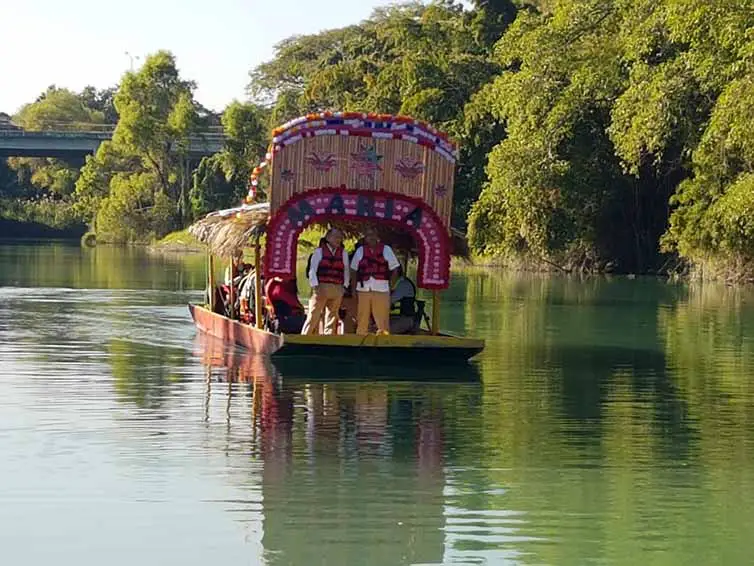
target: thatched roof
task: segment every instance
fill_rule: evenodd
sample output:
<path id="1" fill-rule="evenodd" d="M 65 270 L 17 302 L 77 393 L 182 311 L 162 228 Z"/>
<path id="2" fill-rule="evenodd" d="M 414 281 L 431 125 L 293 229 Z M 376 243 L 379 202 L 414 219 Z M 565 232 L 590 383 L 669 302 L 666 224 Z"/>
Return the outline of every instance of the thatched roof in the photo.
<path id="1" fill-rule="evenodd" d="M 264 232 L 269 216 L 270 207 L 268 202 L 251 205 L 242 205 L 241 207 L 213 212 L 196 222 L 189 228 L 189 232 L 200 241 L 208 245 L 213 254 L 225 257 L 231 257 L 238 251 L 249 245 L 251 239 L 259 236 Z"/>
<path id="2" fill-rule="evenodd" d="M 270 207 L 268 202 L 223 210 L 211 213 L 195 223 L 189 228 L 189 232 L 200 241 L 208 245 L 216 256 L 230 257 L 238 251 L 249 246 L 252 239 L 260 236 L 264 233 L 269 216 Z M 393 227 L 376 224 L 376 228 L 382 241 L 393 247 L 396 251 L 406 251 L 415 254 L 416 248 L 412 235 L 408 232 L 397 230 Z M 464 233 L 451 227 L 451 255 L 469 260 L 469 248 Z M 333 224 L 345 232 L 346 237 L 360 237 L 363 229 L 363 223 L 356 221 L 341 221 Z"/>

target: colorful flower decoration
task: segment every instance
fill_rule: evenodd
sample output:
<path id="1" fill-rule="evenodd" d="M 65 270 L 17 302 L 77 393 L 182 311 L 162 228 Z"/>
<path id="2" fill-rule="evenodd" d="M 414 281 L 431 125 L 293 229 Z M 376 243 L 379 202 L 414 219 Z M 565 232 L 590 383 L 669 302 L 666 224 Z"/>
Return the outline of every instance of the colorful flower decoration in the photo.
<path id="1" fill-rule="evenodd" d="M 432 207 L 419 198 L 368 190 L 353 190 L 342 187 L 325 187 L 296 194 L 287 200 L 269 221 L 264 259 L 266 276 L 290 277 L 296 274 L 297 239 L 302 229 L 314 222 L 325 222 L 352 223 L 357 226 L 364 221 L 378 220 L 381 224 L 412 235 L 417 248 L 419 259 L 416 283 L 420 287 L 428 289 L 443 289 L 448 287 L 450 267 L 450 240 L 448 230 Z"/>
<path id="2" fill-rule="evenodd" d="M 435 151 L 451 162 L 455 162 L 458 156 L 457 146 L 446 135 L 427 124 L 406 116 L 395 116 L 387 114 L 344 112 L 324 112 L 310 114 L 294 119 L 273 131 L 274 152 L 307 137 L 326 135 L 336 135 L 370 137 L 376 139 L 398 139 L 418 144 Z"/>
<path id="3" fill-rule="evenodd" d="M 249 204 L 255 201 L 257 195 L 258 177 L 268 165 L 273 155 L 272 151 L 268 151 L 265 156 L 265 160 L 253 169 L 250 178 L 248 186 L 248 193 L 245 201 Z"/>

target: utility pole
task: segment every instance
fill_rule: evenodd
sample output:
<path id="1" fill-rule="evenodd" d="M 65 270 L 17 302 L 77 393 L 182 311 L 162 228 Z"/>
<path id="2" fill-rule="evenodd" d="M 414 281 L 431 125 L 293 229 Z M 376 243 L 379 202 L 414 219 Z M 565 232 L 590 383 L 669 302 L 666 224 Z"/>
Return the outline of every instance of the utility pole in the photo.
<path id="1" fill-rule="evenodd" d="M 141 58 L 138 56 L 134 56 L 130 54 L 131 53 L 127 51 L 126 50 L 125 55 L 129 57 L 130 61 L 130 70 L 133 71 L 134 69 L 134 59 L 138 60 Z"/>

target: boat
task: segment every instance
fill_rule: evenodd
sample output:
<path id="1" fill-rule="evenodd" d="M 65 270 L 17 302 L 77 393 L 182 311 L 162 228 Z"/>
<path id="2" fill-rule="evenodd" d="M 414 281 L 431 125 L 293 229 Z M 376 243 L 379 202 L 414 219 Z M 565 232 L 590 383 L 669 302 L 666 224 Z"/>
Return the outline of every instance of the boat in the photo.
<path id="1" fill-rule="evenodd" d="M 483 351 L 485 341 L 440 331 L 441 294 L 450 284 L 451 255 L 469 255 L 464 235 L 450 226 L 457 146 L 446 134 L 412 117 L 345 112 L 322 112 L 299 117 L 274 130 L 265 160 L 252 171 L 249 194 L 240 206 L 210 213 L 189 227 L 190 232 L 208 247 L 208 290 L 205 304 L 188 304 L 198 330 L 225 341 L 242 346 L 253 354 L 299 358 L 353 359 L 420 365 L 466 362 Z M 218 312 L 214 276 L 215 257 L 231 262 L 241 250 L 253 250 L 253 272 L 265 278 L 296 278 L 299 235 L 310 226 L 336 226 L 348 235 L 358 234 L 366 223 L 377 229 L 381 240 L 401 255 L 405 266 L 412 257 L 417 261 L 415 286 L 432 292 L 431 314 L 420 300 L 422 319 L 410 334 L 371 334 L 364 336 L 344 332 L 342 323 L 335 334 L 306 335 L 280 332 L 270 326 L 263 299 L 261 277 L 254 277 L 252 314 L 246 322 L 232 312 Z M 268 176 L 267 198 L 260 203 L 257 187 L 263 174 Z M 231 284 L 229 304 L 234 304 Z"/>

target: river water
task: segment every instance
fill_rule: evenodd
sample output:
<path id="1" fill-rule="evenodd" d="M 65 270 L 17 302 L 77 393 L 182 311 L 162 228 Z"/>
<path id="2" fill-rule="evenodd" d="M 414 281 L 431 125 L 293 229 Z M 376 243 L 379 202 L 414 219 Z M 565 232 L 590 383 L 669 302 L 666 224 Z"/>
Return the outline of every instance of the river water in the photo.
<path id="1" fill-rule="evenodd" d="M 361 376 L 341 367 L 278 367 L 196 334 L 185 304 L 200 299 L 205 275 L 203 257 L 154 258 L 139 250 L 25 244 L 0 246 L 0 563 L 31 565 L 222 565 L 583 564 L 667 565 L 754 564 L 754 292 L 716 285 L 692 286 L 647 280 L 522 277 L 496 272 L 459 272 L 443 303 L 443 327 L 487 339 L 487 350 L 466 372 L 438 367 L 435 381 L 417 382 L 408 374 Z"/>

